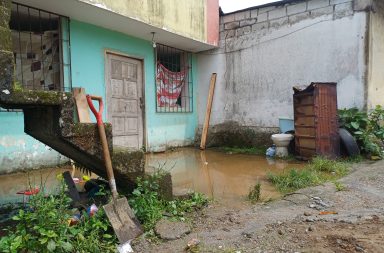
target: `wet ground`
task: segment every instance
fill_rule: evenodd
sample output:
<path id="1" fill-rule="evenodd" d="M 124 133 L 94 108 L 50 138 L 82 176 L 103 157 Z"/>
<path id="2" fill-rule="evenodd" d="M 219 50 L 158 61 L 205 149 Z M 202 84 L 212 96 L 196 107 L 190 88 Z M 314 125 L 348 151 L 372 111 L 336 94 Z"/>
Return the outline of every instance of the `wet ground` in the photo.
<path id="1" fill-rule="evenodd" d="M 175 195 L 184 194 L 190 190 L 202 193 L 224 204 L 235 205 L 242 204 L 250 190 L 257 182 L 261 182 L 261 200 L 277 199 L 280 195 L 266 177 L 268 172 L 280 172 L 286 169 L 303 167 L 304 163 L 293 161 L 275 160 L 271 159 L 267 160 L 264 156 L 237 154 L 226 153 L 218 150 L 211 150 L 201 151 L 197 149 L 189 148 L 185 148 L 163 153 L 151 154 L 146 155 L 146 169 L 150 171 L 156 168 L 162 168 L 171 172 L 173 185 L 173 190 Z"/>
<path id="2" fill-rule="evenodd" d="M 270 202 L 239 207 L 223 205 L 219 202 L 213 202 L 207 207 L 195 213 L 190 224 L 191 232 L 182 238 L 170 241 L 151 242 L 142 237 L 137 239 L 133 243 L 135 252 L 165 252 L 255 252 L 311 252 L 330 253 L 371 252 L 384 253 L 384 160 L 375 163 L 367 162 L 352 165 L 351 174 L 337 181 L 345 186 L 345 191 L 338 191 L 333 183 L 329 182 L 315 187 L 310 187 L 282 197 L 282 199 Z M 186 247 L 191 240 L 200 242 L 194 250 L 186 251 Z"/>

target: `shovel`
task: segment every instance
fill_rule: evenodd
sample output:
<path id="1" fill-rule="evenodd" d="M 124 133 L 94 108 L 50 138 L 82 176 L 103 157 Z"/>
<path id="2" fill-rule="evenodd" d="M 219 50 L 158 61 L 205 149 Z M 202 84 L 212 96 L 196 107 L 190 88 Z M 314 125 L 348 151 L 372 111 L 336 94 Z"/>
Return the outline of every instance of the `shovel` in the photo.
<path id="1" fill-rule="evenodd" d="M 143 231 L 140 225 L 128 203 L 126 197 L 118 198 L 118 194 L 115 180 L 108 146 L 106 136 L 104 125 L 102 119 L 103 105 L 102 98 L 98 96 L 86 95 L 87 101 L 90 108 L 97 120 L 97 124 L 103 151 L 103 156 L 108 178 L 109 183 L 112 193 L 113 201 L 103 206 L 107 216 L 109 219 L 116 235 L 120 243 L 123 244 L 129 243 L 130 241 L 138 236 L 143 233 Z M 99 111 L 96 110 L 91 100 L 97 100 L 99 104 Z"/>

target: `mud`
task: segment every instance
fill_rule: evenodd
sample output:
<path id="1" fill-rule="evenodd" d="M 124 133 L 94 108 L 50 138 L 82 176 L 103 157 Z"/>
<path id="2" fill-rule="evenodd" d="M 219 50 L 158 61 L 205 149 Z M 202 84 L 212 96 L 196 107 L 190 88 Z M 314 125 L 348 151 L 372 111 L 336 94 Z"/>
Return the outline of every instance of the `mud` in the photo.
<path id="1" fill-rule="evenodd" d="M 280 160 L 268 160 L 262 156 L 235 154 L 231 154 L 213 150 L 199 151 L 201 150 L 190 148 L 185 148 L 174 151 L 156 154 L 150 154 L 146 155 L 146 170 L 149 171 L 159 168 L 169 170 L 172 176 L 173 190 L 174 195 L 182 195 L 192 191 L 200 192 L 218 201 L 224 205 L 242 205 L 251 188 L 259 181 L 261 184 L 261 200 L 277 199 L 280 195 L 266 177 L 268 172 L 279 172 L 291 168 L 299 168 L 303 166 L 303 163 Z"/>
<path id="2" fill-rule="evenodd" d="M 384 252 L 384 184 L 384 161 L 374 163 L 360 163 L 353 166 L 349 175 L 338 181 L 346 187 L 346 191 L 337 191 L 335 185 L 331 183 L 299 190 L 293 194 L 283 196 L 280 200 L 252 205 L 248 203 L 241 207 L 224 205 L 219 202 L 213 202 L 206 208 L 195 213 L 192 218 L 192 228 L 191 233 L 180 239 L 169 242 L 165 241 L 153 244 L 142 237 L 134 241 L 133 245 L 136 252 L 185 252 L 186 244 L 193 239 L 201 241 L 193 252 L 332 252 Z M 312 206 L 314 202 L 327 204 L 318 208 Z M 321 215 L 320 211 L 328 211 L 336 214 Z"/>

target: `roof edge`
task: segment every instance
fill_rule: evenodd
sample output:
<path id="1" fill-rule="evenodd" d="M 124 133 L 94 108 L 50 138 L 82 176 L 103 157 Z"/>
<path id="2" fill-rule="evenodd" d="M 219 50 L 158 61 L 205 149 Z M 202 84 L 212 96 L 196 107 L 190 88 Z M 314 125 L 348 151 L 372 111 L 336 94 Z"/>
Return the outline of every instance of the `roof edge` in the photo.
<path id="1" fill-rule="evenodd" d="M 258 9 L 266 7 L 275 6 L 279 6 L 294 2 L 302 2 L 307 0 L 281 0 L 283 1 L 278 1 L 265 4 L 251 7 L 235 11 L 221 14 L 220 12 L 220 16 L 223 16 L 228 15 L 245 11 L 250 10 Z"/>

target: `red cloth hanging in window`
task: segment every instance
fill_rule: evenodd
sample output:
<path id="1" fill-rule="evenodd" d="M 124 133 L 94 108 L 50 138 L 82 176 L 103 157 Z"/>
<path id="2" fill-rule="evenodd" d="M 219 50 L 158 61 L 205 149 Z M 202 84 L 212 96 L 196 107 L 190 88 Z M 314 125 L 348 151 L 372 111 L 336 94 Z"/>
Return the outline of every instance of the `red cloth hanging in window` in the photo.
<path id="1" fill-rule="evenodd" d="M 179 72 L 173 72 L 169 70 L 163 65 L 161 63 L 157 63 L 157 72 L 156 76 L 157 92 L 157 104 L 159 107 L 163 107 L 167 106 L 172 107 L 178 106 L 177 101 L 181 93 L 182 89 L 185 84 L 185 80 L 187 71 L 186 69 Z"/>

